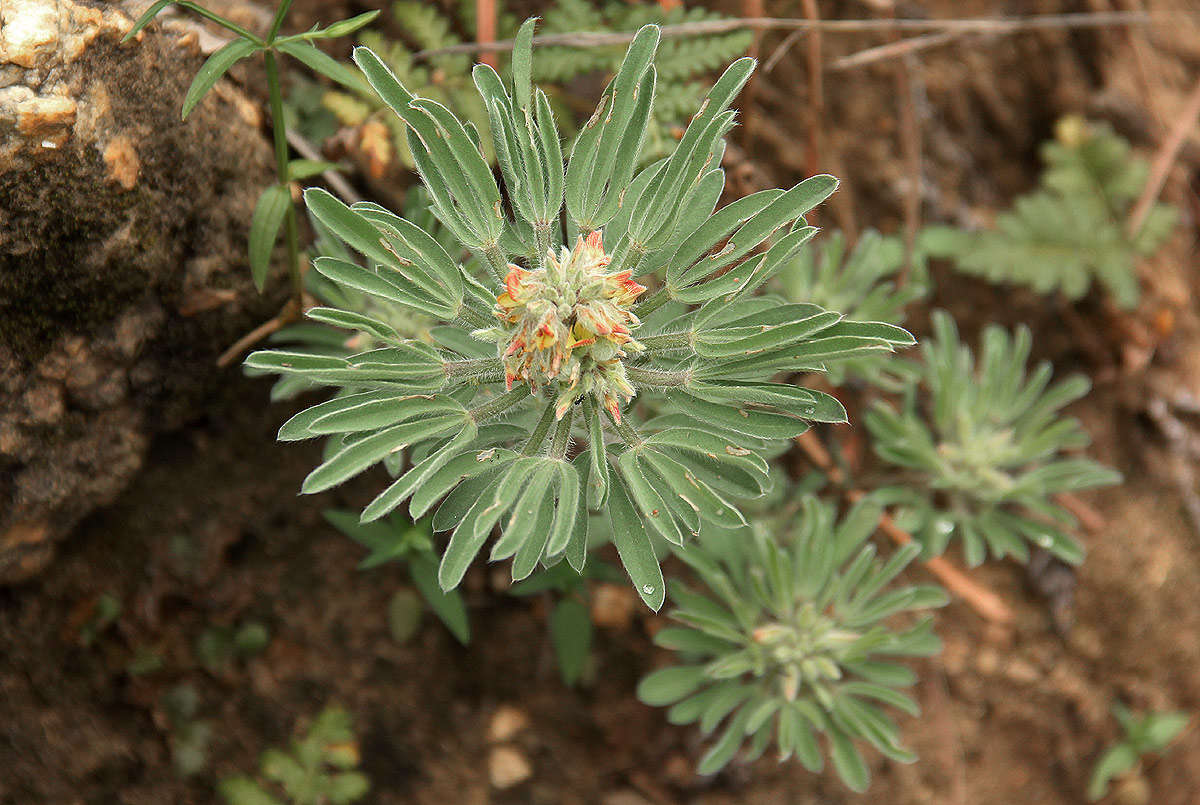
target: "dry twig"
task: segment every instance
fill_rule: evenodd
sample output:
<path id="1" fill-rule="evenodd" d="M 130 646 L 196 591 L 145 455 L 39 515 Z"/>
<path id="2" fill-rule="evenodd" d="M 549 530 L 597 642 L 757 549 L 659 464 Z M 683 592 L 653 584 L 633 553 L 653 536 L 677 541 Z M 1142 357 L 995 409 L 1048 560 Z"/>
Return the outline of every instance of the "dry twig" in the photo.
<path id="1" fill-rule="evenodd" d="M 911 54 L 952 42 L 964 36 L 963 32 L 949 31 L 906 38 L 875 47 L 868 48 L 838 59 L 830 64 L 827 68 L 830 72 L 840 72 L 862 67 L 882 61 Z"/>
<path id="2" fill-rule="evenodd" d="M 296 297 L 291 297 L 274 317 L 260 325 L 239 339 L 222 353 L 217 360 L 217 367 L 226 368 L 247 351 L 287 325 L 299 320 L 303 312 L 300 308 L 309 306 L 307 297 L 304 304 L 297 304 Z"/>
<path id="3" fill-rule="evenodd" d="M 346 204 L 352 204 L 362 200 L 362 199 L 341 174 L 333 170 L 327 170 L 320 174 L 321 178 L 339 195 Z M 288 129 L 286 133 L 289 145 L 304 158 L 316 161 L 323 160 L 323 157 L 310 141 L 294 130 Z"/>
<path id="4" fill-rule="evenodd" d="M 1130 214 L 1128 221 L 1128 233 L 1134 237 L 1140 230 L 1153 205 L 1161 192 L 1170 171 L 1188 135 L 1200 117 L 1200 79 L 1198 79 L 1187 99 L 1169 135 L 1161 144 L 1152 163 L 1150 174 L 1142 193 Z"/>

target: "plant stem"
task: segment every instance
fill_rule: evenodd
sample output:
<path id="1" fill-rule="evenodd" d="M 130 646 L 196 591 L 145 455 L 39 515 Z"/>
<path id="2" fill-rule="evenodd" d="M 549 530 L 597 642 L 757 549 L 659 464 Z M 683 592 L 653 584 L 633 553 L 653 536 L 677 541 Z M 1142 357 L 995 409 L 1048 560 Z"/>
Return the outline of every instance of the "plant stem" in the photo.
<path id="1" fill-rule="evenodd" d="M 502 286 L 505 284 L 505 280 L 507 273 L 507 264 L 497 244 L 493 244 L 485 248 L 483 252 L 486 262 L 495 280 Z"/>
<path id="2" fill-rule="evenodd" d="M 289 274 L 293 287 L 293 293 L 301 311 L 303 307 L 303 281 L 300 269 L 297 216 L 294 204 L 291 199 L 288 178 L 288 148 L 283 111 L 283 101 L 279 66 L 274 53 L 270 50 L 265 50 L 264 57 L 272 119 L 272 127 L 278 184 L 288 193 L 288 207 L 285 216 L 285 240 L 287 249 Z M 284 0 L 283 9 L 290 4 L 290 0 Z M 278 30 L 275 26 L 272 35 Z"/>
<path id="3" fill-rule="evenodd" d="M 471 379 L 477 376 L 503 369 L 502 364 L 497 358 L 482 358 L 480 359 L 469 359 L 444 362 L 443 367 L 447 378 L 462 378 Z"/>
<path id="4" fill-rule="evenodd" d="M 459 310 L 459 317 L 471 325 L 476 328 L 486 328 L 494 326 L 497 322 L 493 319 L 464 303 Z"/>
<path id="5" fill-rule="evenodd" d="M 566 411 L 563 417 L 559 422 L 555 432 L 551 450 L 551 456 L 557 459 L 562 459 L 565 455 L 570 442 L 570 434 L 574 413 L 574 405 Z"/>
<path id="6" fill-rule="evenodd" d="M 272 26 L 268 34 L 267 39 L 267 43 L 273 43 L 276 39 L 292 3 L 292 0 L 281 0 L 278 6 L 272 22 Z"/>
<path id="7" fill-rule="evenodd" d="M 663 387 L 674 387 L 687 385 L 691 379 L 691 370 L 675 371 L 666 371 L 635 366 L 628 366 L 626 370 L 630 380 L 640 385 Z"/>
<path id="8" fill-rule="evenodd" d="M 638 340 L 648 353 L 678 349 L 688 349 L 691 345 L 692 332 L 678 332 L 661 334 L 639 338 Z"/>
<path id="9" fill-rule="evenodd" d="M 480 424 L 497 416 L 531 396 L 525 386 L 517 386 L 501 395 L 469 410 L 469 414 L 476 424 Z"/>
<path id="10" fill-rule="evenodd" d="M 526 444 L 522 450 L 522 455 L 530 456 L 539 449 L 554 421 L 555 406 L 552 401 L 546 406 L 538 423 Z"/>
<path id="11" fill-rule="evenodd" d="M 644 441 L 637 432 L 629 425 L 613 416 L 606 408 L 605 413 L 611 423 L 616 431 L 626 443 L 632 447 L 636 447 Z"/>
<path id="12" fill-rule="evenodd" d="M 634 313 L 641 318 L 646 317 L 670 300 L 669 294 L 666 285 L 660 287 L 635 307 Z"/>

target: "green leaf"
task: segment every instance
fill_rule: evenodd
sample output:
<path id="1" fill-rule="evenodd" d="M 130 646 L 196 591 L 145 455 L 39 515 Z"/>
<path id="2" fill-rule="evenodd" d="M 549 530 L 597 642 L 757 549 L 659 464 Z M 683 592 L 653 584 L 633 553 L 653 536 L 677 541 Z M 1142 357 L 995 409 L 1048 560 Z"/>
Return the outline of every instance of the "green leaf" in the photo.
<path id="1" fill-rule="evenodd" d="M 1091 801 L 1099 800 L 1107 793 L 1111 780 L 1125 774 L 1134 768 L 1138 761 L 1138 756 L 1129 744 L 1121 743 L 1108 749 L 1096 764 L 1089 782 L 1087 794 Z"/>
<path id="2" fill-rule="evenodd" d="M 301 494 L 314 494 L 340 484 L 397 451 L 416 441 L 434 436 L 461 425 L 463 418 L 455 413 L 426 418 L 393 426 L 366 437 L 345 447 L 310 473 L 302 485 Z"/>
<path id="3" fill-rule="evenodd" d="M 440 470 L 456 458 L 477 438 L 478 430 L 473 421 L 469 420 L 463 429 L 449 441 L 423 460 L 417 463 L 376 497 L 363 511 L 361 517 L 362 522 L 368 523 L 388 514 L 416 492 Z"/>
<path id="4" fill-rule="evenodd" d="M 337 38 L 351 34 L 371 23 L 381 12 L 377 9 L 362 13 L 350 18 L 336 22 L 319 32 L 321 38 Z"/>
<path id="5" fill-rule="evenodd" d="M 342 168 L 336 163 L 320 160 L 296 159 L 289 161 L 287 175 L 289 181 L 301 181 L 328 171 L 337 171 Z"/>
<path id="6" fill-rule="evenodd" d="M 677 666 L 657 670 L 642 679 L 637 688 L 637 696 L 640 701 L 650 706 L 664 706 L 680 701 L 698 689 L 707 679 L 702 666 Z"/>
<path id="7" fill-rule="evenodd" d="M 314 307 L 305 312 L 306 317 L 319 322 L 346 329 L 364 332 L 380 340 L 400 342 L 402 338 L 398 332 L 390 325 L 371 317 L 366 314 L 324 307 Z"/>
<path id="8" fill-rule="evenodd" d="M 344 64 L 333 58 L 309 42 L 294 40 L 292 41 L 278 41 L 274 47 L 300 61 L 315 72 L 325 76 L 347 88 L 356 92 L 365 91 L 365 83 L 362 77 Z"/>
<path id="9" fill-rule="evenodd" d="M 402 392 L 395 390 L 381 390 L 341 396 L 301 411 L 289 419 L 280 429 L 277 436 L 278 441 L 292 441 L 314 438 L 319 435 L 309 429 L 315 420 L 327 414 L 355 407 L 365 402 L 397 398 L 402 396 Z"/>
<path id="10" fill-rule="evenodd" d="M 267 188 L 260 197 L 253 214 L 249 235 L 249 259 L 253 279 L 258 292 L 262 292 L 270 264 L 270 260 L 278 235 L 279 230 L 291 204 L 290 189 L 284 185 L 274 185 Z"/>
<path id="11" fill-rule="evenodd" d="M 182 108 L 181 119 L 186 119 L 192 110 L 212 88 L 216 82 L 238 61 L 256 52 L 259 48 L 255 43 L 242 39 L 235 39 L 213 53 L 205 62 L 195 76 L 185 96 Z"/>
<path id="12" fill-rule="evenodd" d="M 538 18 L 532 16 L 521 25 L 516 35 L 511 60 L 511 66 L 513 78 L 514 97 L 518 110 L 531 110 L 532 84 L 531 79 L 532 41 Z"/>
<path id="13" fill-rule="evenodd" d="M 584 418 L 586 422 L 589 442 L 589 460 L 590 464 L 589 481 L 587 488 L 587 505 L 595 510 L 601 508 L 606 500 L 609 486 L 609 468 L 601 418 L 594 396 L 589 394 L 584 396 L 583 401 Z"/>
<path id="14" fill-rule="evenodd" d="M 409 563 L 410 577 L 429 606 L 462 645 L 468 645 L 470 640 L 470 627 L 466 606 L 461 594 L 456 591 L 444 592 L 438 583 L 437 574 L 437 565 L 429 556 L 421 555 L 412 558 Z"/>
<path id="15" fill-rule="evenodd" d="M 552 640 L 560 671 L 565 684 L 572 687 L 577 683 L 581 675 L 590 650 L 592 639 L 592 622 L 587 608 L 575 598 L 566 598 L 558 603 L 551 612 L 549 622 Z"/>
<path id="16" fill-rule="evenodd" d="M 150 23 L 163 9 L 172 4 L 175 0 L 156 0 L 137 20 L 126 34 L 121 39 L 122 44 L 126 43 L 134 37 Z"/>
<path id="17" fill-rule="evenodd" d="M 727 726 L 725 730 L 717 741 L 701 759 L 697 767 L 697 774 L 706 775 L 714 774 L 726 765 L 744 742 L 745 726 L 751 714 L 750 708 L 741 708 Z"/>
<path id="18" fill-rule="evenodd" d="M 323 415 L 312 422 L 308 431 L 321 435 L 380 429 L 418 417 L 459 413 L 464 421 L 467 417 L 466 409 L 450 397 L 429 397 L 422 395 L 408 395 L 386 399 L 365 401 L 358 405 Z"/>
<path id="19" fill-rule="evenodd" d="M 659 564 L 641 518 L 633 507 L 623 483 L 618 481 L 611 486 L 609 496 L 609 511 L 612 528 L 612 539 L 624 567 L 642 600 L 653 610 L 657 612 L 665 601 L 665 584 Z"/>
<path id="20" fill-rule="evenodd" d="M 855 792 L 862 793 L 869 787 L 870 776 L 864 760 L 849 737 L 839 730 L 831 728 L 829 735 L 831 746 L 831 755 L 834 767 L 845 784 Z"/>
<path id="21" fill-rule="evenodd" d="M 230 805 L 279 805 L 279 801 L 270 795 L 251 779 L 246 777 L 233 777 L 222 780 L 218 787 L 220 793 Z"/>

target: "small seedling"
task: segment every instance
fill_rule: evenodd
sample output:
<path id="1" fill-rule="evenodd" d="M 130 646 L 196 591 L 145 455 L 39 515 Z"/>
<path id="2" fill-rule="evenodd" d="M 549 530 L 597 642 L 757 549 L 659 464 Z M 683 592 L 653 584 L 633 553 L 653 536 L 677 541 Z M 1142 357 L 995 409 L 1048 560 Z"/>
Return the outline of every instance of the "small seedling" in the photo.
<path id="1" fill-rule="evenodd" d="M 673 582 L 671 617 L 681 625 L 659 630 L 654 642 L 678 653 L 680 663 L 649 674 L 638 687 L 639 698 L 647 704 L 670 707 L 667 718 L 676 725 L 697 722 L 706 735 L 725 725 L 697 767 L 701 774 L 717 773 L 747 743 L 747 759 L 756 758 L 774 744 L 781 760 L 794 756 L 808 769 L 819 772 L 825 762 L 816 736 L 825 734 L 837 774 L 852 790 L 866 790 L 870 772 L 854 741 L 863 740 L 891 759 L 910 763 L 917 758 L 900 744 L 899 728 L 884 711 L 883 704 L 916 716 L 917 703 L 896 689 L 913 685 L 916 676 L 891 658 L 934 655 L 941 649 L 929 616 L 894 624 L 894 616 L 944 605 L 948 599 L 940 587 L 888 587 L 919 551 L 911 544 L 882 562 L 867 540 L 877 526 L 882 509 L 873 499 L 860 502 L 837 523 L 833 508 L 810 497 L 804 500 L 799 517 L 777 535 L 764 523 L 701 542 L 703 547 L 677 552 L 707 588 L 705 594 Z"/>
<path id="2" fill-rule="evenodd" d="M 608 563 L 596 561 L 589 564 L 581 575 L 567 565 L 560 564 L 541 571 L 509 588 L 509 594 L 516 596 L 530 596 L 543 593 L 553 593 L 555 597 L 548 618 L 550 635 L 559 669 L 565 684 L 573 687 L 581 681 L 588 666 L 593 638 L 593 626 L 588 605 L 589 598 L 588 581 L 621 582 L 620 572 Z"/>
<path id="3" fill-rule="evenodd" d="M 197 719 L 200 705 L 199 695 L 195 687 L 181 683 L 164 693 L 160 703 L 167 716 L 171 731 L 171 749 L 172 761 L 178 773 L 186 778 L 203 772 L 208 762 L 208 749 L 214 733 L 210 722 Z"/>
<path id="4" fill-rule="evenodd" d="M 1077 375 L 1049 387 L 1053 368 L 1045 362 L 1026 372 L 1032 337 L 1024 326 L 1011 335 L 996 325 L 985 328 L 979 361 L 960 340 L 951 316 L 939 311 L 933 316 L 935 337 L 923 343 L 923 362 L 905 390 L 901 410 L 879 402 L 865 419 L 877 454 L 895 469 L 894 485 L 878 491 L 889 502 L 902 505 L 902 523 L 920 539 L 928 556 L 940 555 L 953 537 L 961 540 L 968 565 L 979 565 L 989 554 L 1028 561 L 1030 542 L 1075 565 L 1083 560 L 1083 548 L 1069 532 L 1078 523 L 1053 495 L 1118 483 L 1122 477 L 1113 470 L 1070 452 L 1085 447 L 1090 439 L 1077 420 L 1060 415 L 1060 409 L 1084 395 L 1091 388 L 1087 379 Z"/>
<path id="5" fill-rule="evenodd" d="M 1163 753 L 1188 724 L 1190 718 L 1186 713 L 1176 712 L 1148 713 L 1140 716 L 1134 714 L 1123 704 L 1118 702 L 1113 705 L 1112 711 L 1124 732 L 1123 738 L 1105 751 L 1096 764 L 1088 788 L 1088 798 L 1093 801 L 1103 798 L 1108 791 L 1111 781 L 1129 774 L 1139 768 L 1143 755 Z"/>
<path id="6" fill-rule="evenodd" d="M 270 782 L 263 784 L 250 777 L 227 778 L 220 783 L 219 790 L 229 805 L 340 805 L 357 801 L 366 795 L 370 788 L 369 780 L 363 773 L 356 771 L 360 758 L 350 714 L 337 707 L 327 707 L 314 721 L 305 736 L 292 741 L 289 751 L 270 749 L 263 753 L 260 763 L 260 778 Z M 278 790 L 284 791 L 284 800 L 277 797 Z"/>
<path id="7" fill-rule="evenodd" d="M 236 627 L 210 627 L 205 629 L 196 641 L 195 652 L 202 665 L 208 670 L 215 673 L 236 659 L 246 660 L 259 654 L 268 646 L 270 638 L 269 632 L 263 624 L 256 622 L 245 622 Z"/>
<path id="8" fill-rule="evenodd" d="M 105 632 L 114 624 L 121 614 L 122 608 L 120 600 L 114 594 L 106 592 L 102 594 L 97 598 L 90 616 L 82 626 L 79 633 L 79 641 L 85 647 L 90 646 Z"/>

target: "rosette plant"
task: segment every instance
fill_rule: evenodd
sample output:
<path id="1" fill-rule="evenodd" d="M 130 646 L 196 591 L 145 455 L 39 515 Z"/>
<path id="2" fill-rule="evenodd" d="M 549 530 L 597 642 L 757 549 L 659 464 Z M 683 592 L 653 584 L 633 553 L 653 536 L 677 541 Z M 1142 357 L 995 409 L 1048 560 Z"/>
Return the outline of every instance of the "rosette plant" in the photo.
<path id="1" fill-rule="evenodd" d="M 855 318 L 903 325 L 907 306 L 926 297 L 929 291 L 928 272 L 924 255 L 916 250 L 909 257 L 912 271 L 903 284 L 898 279 L 906 260 L 904 240 L 897 236 L 883 236 L 873 230 L 866 230 L 850 249 L 843 232 L 835 231 L 824 235 L 809 248 L 800 251 L 780 272 L 777 281 L 787 299 L 817 304 Z M 831 362 L 828 367 L 828 381 L 836 387 L 853 378 L 890 390 L 897 390 L 903 386 L 902 374 L 911 368 L 907 362 L 894 360 L 891 355 L 875 354 Z"/>
<path id="2" fill-rule="evenodd" d="M 969 347 L 961 343 L 953 319 L 943 310 L 933 314 L 934 337 L 923 343 L 923 360 L 899 410 L 882 401 L 865 417 L 878 455 L 893 468 L 890 479 L 899 483 L 876 492 L 901 507 L 899 517 L 924 545 L 928 556 L 943 553 L 952 538 L 961 538 L 966 561 L 974 567 L 990 554 L 1028 560 L 1030 542 L 1075 565 L 1083 560 L 1083 548 L 1068 532 L 1078 524 L 1075 517 L 1055 500 L 1055 494 L 1120 483 L 1121 474 L 1075 452 L 1089 444 L 1089 436 L 1076 419 L 1061 415 L 1061 409 L 1086 394 L 1091 383 L 1078 374 L 1051 386 L 1052 366 L 1046 361 L 1027 371 L 1031 342 L 1030 330 L 1022 326 L 1012 335 L 996 324 L 985 328 L 978 363 Z"/>
<path id="3" fill-rule="evenodd" d="M 839 522 L 832 505 L 808 496 L 798 514 L 785 508 L 785 515 L 718 538 L 702 538 L 700 545 L 680 554 L 706 588 L 702 593 L 673 581 L 671 618 L 680 624 L 657 631 L 654 642 L 677 653 L 680 662 L 653 672 L 639 683 L 638 696 L 650 705 L 669 706 L 668 719 L 677 725 L 697 722 L 706 735 L 725 725 L 699 763 L 700 774 L 722 769 L 744 745 L 750 760 L 774 745 L 782 761 L 795 755 L 808 770 L 819 771 L 825 763 L 817 736 L 825 735 L 836 772 L 851 788 L 861 791 L 869 785 L 869 770 L 853 739 L 861 739 L 891 759 L 910 763 L 917 758 L 901 745 L 898 726 L 884 711 L 885 706 L 916 716 L 918 705 L 898 689 L 914 684 L 916 675 L 894 658 L 933 655 L 941 649 L 928 614 L 912 614 L 947 603 L 946 593 L 938 586 L 896 587 L 892 583 L 920 550 L 911 543 L 881 562 L 868 538 L 878 525 L 882 505 L 868 497 L 853 506 Z"/>
<path id="4" fill-rule="evenodd" d="M 531 83 L 533 19 L 519 30 L 509 83 L 487 65 L 477 65 L 472 76 L 488 111 L 500 182 L 483 157 L 478 133 L 440 104 L 411 94 L 370 50 L 358 48 L 353 57 L 376 92 L 401 120 L 434 214 L 456 245 L 448 249 L 421 227 L 373 203 L 344 204 L 320 188 L 305 192 L 309 212 L 363 260 L 321 256 L 313 266 L 327 280 L 437 322 L 424 338 L 405 338 L 379 317 L 354 310 L 316 309 L 309 316 L 370 337 L 372 346 L 347 356 L 264 350 L 248 357 L 247 366 L 338 388 L 336 397 L 293 416 L 279 431 L 281 440 L 333 437 L 327 459 L 304 480 L 303 493 L 327 490 L 383 461 L 399 476 L 364 508 L 363 521 L 375 521 L 406 503 L 414 519 L 434 509 L 433 529 L 452 532 L 438 568 L 441 587 L 453 589 L 498 526 L 490 560 L 511 559 L 514 580 L 565 559 L 578 571 L 586 558 L 588 510 L 608 515 L 619 557 L 645 603 L 658 610 L 666 592 L 651 536 L 682 546 L 707 522 L 728 526 L 744 522 L 736 501 L 762 495 L 771 485 L 763 452 L 769 442 L 790 439 L 816 421 L 844 422 L 846 412 L 833 397 L 776 379 L 821 368 L 826 360 L 895 349 L 914 340 L 893 324 L 853 322 L 815 305 L 759 296 L 756 291 L 816 233 L 802 216 L 834 191 L 836 179 L 816 175 L 786 190 L 762 191 L 715 209 L 724 187 L 723 138 L 735 123 L 731 104 L 755 66 L 751 58 L 735 61 L 710 89 L 671 155 L 638 170 L 653 95 L 658 27 L 646 26 L 634 36 L 623 62 L 565 157 L 547 95 Z"/>

